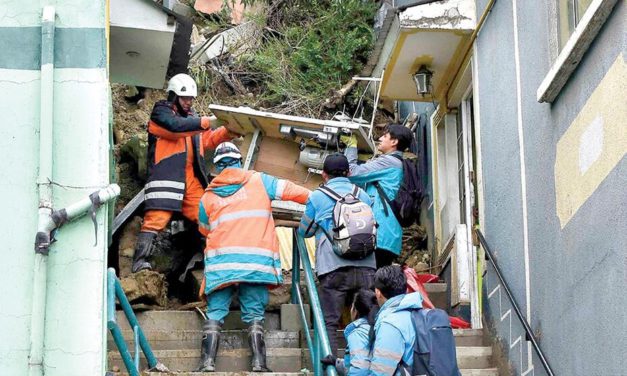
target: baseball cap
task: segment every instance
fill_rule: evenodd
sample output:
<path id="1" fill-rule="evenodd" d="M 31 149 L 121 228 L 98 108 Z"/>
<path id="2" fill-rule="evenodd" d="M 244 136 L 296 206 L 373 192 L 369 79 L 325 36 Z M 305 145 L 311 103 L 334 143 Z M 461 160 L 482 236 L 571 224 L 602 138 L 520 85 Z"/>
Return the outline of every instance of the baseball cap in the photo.
<path id="1" fill-rule="evenodd" d="M 327 156 L 324 161 L 323 166 L 323 171 L 328 174 L 337 175 L 341 175 L 349 170 L 349 164 L 347 158 L 343 154 L 339 153 L 334 153 Z"/>

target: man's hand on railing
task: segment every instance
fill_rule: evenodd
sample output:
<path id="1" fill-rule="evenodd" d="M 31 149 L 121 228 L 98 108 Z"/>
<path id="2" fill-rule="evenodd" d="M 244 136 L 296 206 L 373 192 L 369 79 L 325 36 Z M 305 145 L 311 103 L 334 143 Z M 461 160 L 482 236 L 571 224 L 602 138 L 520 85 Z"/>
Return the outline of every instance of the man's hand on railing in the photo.
<path id="1" fill-rule="evenodd" d="M 337 358 L 333 355 L 328 355 L 323 358 L 319 361 L 322 363 L 324 368 L 326 369 L 327 366 L 335 366 Z"/>

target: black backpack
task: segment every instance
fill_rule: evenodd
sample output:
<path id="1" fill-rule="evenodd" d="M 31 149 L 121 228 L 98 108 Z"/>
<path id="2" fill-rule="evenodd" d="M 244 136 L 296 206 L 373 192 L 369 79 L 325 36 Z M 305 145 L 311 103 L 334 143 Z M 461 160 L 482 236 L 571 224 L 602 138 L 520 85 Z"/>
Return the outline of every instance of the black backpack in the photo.
<path id="1" fill-rule="evenodd" d="M 405 159 L 395 154 L 392 155 L 401 160 L 403 168 L 403 179 L 396 197 L 394 200 L 390 200 L 385 193 L 378 182 L 375 182 L 374 185 L 384 202 L 384 212 L 387 217 L 388 214 L 388 206 L 390 207 L 401 227 L 408 227 L 419 221 L 421 208 L 421 204 L 423 197 L 423 191 L 418 172 L 417 160 Z"/>
<path id="2" fill-rule="evenodd" d="M 413 364 L 409 365 L 401 363 L 400 367 L 404 368 L 406 374 L 414 376 L 461 376 L 457 363 L 455 341 L 448 314 L 444 311 L 436 308 L 437 309 L 422 309 L 412 310 L 411 314 L 412 322 L 416 335 L 413 350 Z"/>

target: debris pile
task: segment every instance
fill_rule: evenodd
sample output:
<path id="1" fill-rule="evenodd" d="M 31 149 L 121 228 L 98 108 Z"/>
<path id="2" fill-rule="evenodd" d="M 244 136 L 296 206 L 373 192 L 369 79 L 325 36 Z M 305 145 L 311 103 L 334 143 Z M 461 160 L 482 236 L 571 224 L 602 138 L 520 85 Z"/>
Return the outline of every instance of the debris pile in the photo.
<path id="1" fill-rule="evenodd" d="M 163 274 L 154 271 L 142 270 L 142 271 L 132 274 L 120 280 L 121 285 L 128 299 L 131 304 L 138 304 L 155 305 L 161 307 L 166 307 L 168 303 L 167 292 L 168 285 Z"/>
<path id="2" fill-rule="evenodd" d="M 425 228 L 417 224 L 415 224 L 403 230 L 403 241 L 401 254 L 398 259 L 398 263 L 402 264 L 406 264 L 410 267 L 414 268 L 417 272 L 429 273 L 431 257 L 430 253 L 427 249 L 427 234 Z"/>
<path id="3" fill-rule="evenodd" d="M 353 81 L 351 77 L 359 74 L 367 59 L 375 39 L 373 25 L 376 3 L 359 0 L 336 1 L 277 0 L 273 1 L 246 1 L 255 5 L 240 19 L 233 19 L 228 11 L 207 16 L 200 13 L 195 14 L 192 36 L 192 49 L 189 73 L 197 82 L 200 92 L 193 105 L 200 115 L 208 115 L 208 104 L 246 106 L 272 112 L 330 120 L 338 110 L 352 115 L 359 108 L 362 112 L 356 116 L 368 119 L 373 111 L 373 101 L 364 84 Z M 119 233 L 119 272 L 124 289 L 132 303 L 172 308 L 192 304 L 196 298 L 202 271 L 190 272 L 183 283 L 179 279 L 185 271 L 188 261 L 202 248 L 195 227 L 181 232 L 181 221 L 176 221 L 156 238 L 152 259 L 153 271 L 145 271 L 135 274 L 130 273 L 136 238 L 141 226 L 141 216 L 137 215 Z M 164 90 L 148 89 L 138 102 L 127 98 L 138 97 L 131 87 L 115 84 L 112 88 L 114 149 L 116 180 L 123 190 L 116 204 L 116 214 L 143 188 L 146 177 L 147 124 L 153 104 L 167 96 Z M 426 234 L 422 227 L 415 225 L 404 232 L 402 253 L 399 260 L 420 271 L 429 268 L 429 257 L 426 248 Z M 290 301 L 291 272 L 285 271 L 285 285 L 271 290 L 269 310 L 279 309 L 280 305 Z M 374 134 L 375 140 L 394 115 L 394 108 L 381 104 L 376 114 Z"/>

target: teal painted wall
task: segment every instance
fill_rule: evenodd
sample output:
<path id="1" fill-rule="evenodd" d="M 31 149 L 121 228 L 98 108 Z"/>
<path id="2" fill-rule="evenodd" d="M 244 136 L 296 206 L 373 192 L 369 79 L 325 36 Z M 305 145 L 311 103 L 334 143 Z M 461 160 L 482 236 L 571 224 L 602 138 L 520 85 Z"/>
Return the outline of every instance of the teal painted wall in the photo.
<path id="1" fill-rule="evenodd" d="M 28 374 L 34 252 L 34 241 L 37 223 L 38 193 L 36 182 L 38 172 L 40 84 L 39 60 L 41 12 L 44 5 L 54 5 L 56 12 L 54 91 L 53 160 L 53 208 L 59 209 L 108 184 L 110 175 L 109 150 L 110 89 L 107 76 L 105 27 L 106 21 L 106 0 L 71 0 L 25 2 L 20 0 L 3 2 L 0 18 L 0 81 L 2 124 L 0 131 L 0 149 L 3 155 L 0 165 L 0 207 L 4 215 L 0 219 L 0 237 L 3 241 L 0 256 L 0 373 L 19 376 Z M 45 330 L 44 375 L 104 375 L 106 327 L 104 313 L 107 224 L 108 213 L 104 207 L 98 211 L 97 246 L 92 221 L 87 216 L 58 230 L 48 258 L 47 302 Z"/>

